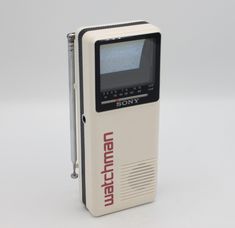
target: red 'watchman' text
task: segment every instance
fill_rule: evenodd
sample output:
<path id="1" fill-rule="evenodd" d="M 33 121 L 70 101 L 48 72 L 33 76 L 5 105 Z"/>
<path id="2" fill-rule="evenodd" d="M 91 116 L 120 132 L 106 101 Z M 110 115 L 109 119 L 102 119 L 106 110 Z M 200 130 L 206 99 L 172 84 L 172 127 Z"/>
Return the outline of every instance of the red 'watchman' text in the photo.
<path id="1" fill-rule="evenodd" d="M 104 158 L 104 165 L 103 170 L 101 173 L 103 176 L 103 184 L 100 186 L 103 188 L 104 194 L 104 205 L 105 207 L 110 206 L 114 204 L 114 174 L 113 170 L 114 162 L 113 158 L 114 158 L 113 154 L 114 150 L 113 137 L 113 132 L 105 132 L 103 136 L 104 143 L 103 146 L 104 152 L 103 150 Z"/>

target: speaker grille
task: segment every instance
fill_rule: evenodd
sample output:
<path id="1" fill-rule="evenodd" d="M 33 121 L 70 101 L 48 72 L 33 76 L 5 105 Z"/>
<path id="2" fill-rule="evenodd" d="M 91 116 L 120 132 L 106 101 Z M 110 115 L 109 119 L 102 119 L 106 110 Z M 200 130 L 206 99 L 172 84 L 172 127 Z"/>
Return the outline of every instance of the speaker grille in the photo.
<path id="1" fill-rule="evenodd" d="M 126 200 L 138 197 L 141 197 L 147 194 L 152 193 L 155 191 L 156 178 L 156 160 L 154 159 L 150 159 L 148 160 L 147 160 L 131 163 L 126 164 L 121 167 L 120 184 L 120 199 L 122 200 Z"/>

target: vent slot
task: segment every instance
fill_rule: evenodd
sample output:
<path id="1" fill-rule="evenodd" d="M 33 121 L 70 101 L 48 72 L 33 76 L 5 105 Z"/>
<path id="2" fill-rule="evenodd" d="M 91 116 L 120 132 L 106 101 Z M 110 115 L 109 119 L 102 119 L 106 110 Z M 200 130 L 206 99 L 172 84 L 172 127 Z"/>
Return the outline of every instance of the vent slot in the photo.
<path id="1" fill-rule="evenodd" d="M 155 192 L 156 178 L 156 160 L 154 159 L 147 159 L 149 160 L 145 160 L 126 164 L 121 167 L 120 184 L 120 199 L 123 200 L 128 200 L 133 198 L 142 197 L 148 194 Z"/>

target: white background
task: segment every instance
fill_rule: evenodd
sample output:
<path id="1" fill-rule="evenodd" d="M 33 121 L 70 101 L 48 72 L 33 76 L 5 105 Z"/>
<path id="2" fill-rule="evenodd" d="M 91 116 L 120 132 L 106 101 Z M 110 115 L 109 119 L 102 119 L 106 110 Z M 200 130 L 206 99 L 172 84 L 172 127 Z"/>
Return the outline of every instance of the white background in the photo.
<path id="1" fill-rule="evenodd" d="M 0 227 L 8 228 L 17 227 L 51 227 L 137 227 L 182 228 L 235 227 L 235 136 L 235 66 L 235 34 L 234 30 L 235 16 L 235 2 L 231 0 L 221 1 L 217 0 L 141 1 L 104 1 L 78 0 L 66 1 L 26 0 L 22 1 L 0 0 L 0 144 Z M 144 19 L 160 27 L 162 31 L 161 108 L 158 196 L 154 203 L 98 218 L 92 217 L 78 201 L 78 182 L 70 179 L 71 167 L 70 156 L 67 57 L 67 46 L 66 33 L 74 31 L 78 26 L 127 21 L 136 19 Z"/>

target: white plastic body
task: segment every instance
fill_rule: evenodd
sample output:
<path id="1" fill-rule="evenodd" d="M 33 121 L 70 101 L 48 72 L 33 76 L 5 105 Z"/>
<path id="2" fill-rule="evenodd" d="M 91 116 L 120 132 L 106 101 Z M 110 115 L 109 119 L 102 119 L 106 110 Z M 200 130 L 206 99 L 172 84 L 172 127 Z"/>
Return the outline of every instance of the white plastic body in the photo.
<path id="1" fill-rule="evenodd" d="M 100 112 L 96 112 L 95 85 L 95 42 L 99 40 L 121 37 L 160 32 L 158 28 L 150 24 L 142 24 L 133 26 L 121 27 L 90 31 L 86 32 L 83 37 L 83 46 L 78 48 L 78 34 L 80 29 L 76 32 L 75 45 L 75 75 L 76 79 L 75 88 L 76 92 L 77 120 L 78 163 L 81 165 L 80 128 L 80 110 L 79 79 L 79 49 L 83 48 L 83 80 L 84 102 L 84 114 L 86 121 L 84 126 L 85 136 L 85 157 L 86 189 L 86 207 L 94 216 L 98 216 L 151 202 L 155 199 L 157 175 L 157 167 L 159 115 L 159 101 L 145 104 L 108 111 Z M 113 132 L 113 185 L 114 189 L 113 196 L 114 203 L 109 206 L 105 206 L 105 193 L 104 187 L 101 187 L 104 182 L 104 175 L 101 173 L 104 169 L 104 134 L 108 132 Z"/>

